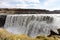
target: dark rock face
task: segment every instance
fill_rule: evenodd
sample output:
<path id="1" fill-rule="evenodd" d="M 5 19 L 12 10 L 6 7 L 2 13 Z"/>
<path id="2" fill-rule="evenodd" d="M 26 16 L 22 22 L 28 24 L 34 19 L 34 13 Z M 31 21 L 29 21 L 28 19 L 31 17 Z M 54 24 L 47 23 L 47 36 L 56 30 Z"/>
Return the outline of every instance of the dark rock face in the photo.
<path id="1" fill-rule="evenodd" d="M 6 15 L 0 15 L 0 27 L 3 27 L 5 23 L 6 17 Z"/>
<path id="2" fill-rule="evenodd" d="M 57 34 L 51 30 L 51 32 L 50 30 L 51 34 L 47 36 L 57 35 L 60 36 L 60 30 L 60 29 L 57 29 L 59 33 L 59 34 Z"/>
<path id="3" fill-rule="evenodd" d="M 50 33 L 50 35 L 48 35 L 49 37 L 53 35 L 60 35 L 56 33 L 51 30 Z"/>
<path id="4" fill-rule="evenodd" d="M 58 29 L 59 34 L 60 36 L 60 29 Z"/>

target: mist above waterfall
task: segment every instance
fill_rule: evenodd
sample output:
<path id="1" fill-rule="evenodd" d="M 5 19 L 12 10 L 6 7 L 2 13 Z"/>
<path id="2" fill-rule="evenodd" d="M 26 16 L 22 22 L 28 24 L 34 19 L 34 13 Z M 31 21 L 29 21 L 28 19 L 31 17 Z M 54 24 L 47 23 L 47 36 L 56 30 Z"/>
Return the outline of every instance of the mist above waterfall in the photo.
<path id="1" fill-rule="evenodd" d="M 57 28 L 58 27 L 54 26 L 53 22 L 54 24 L 54 18 L 49 16 L 32 16 L 34 15 L 30 16 L 17 16 L 7 15 L 4 27 L 8 32 L 16 34 L 26 34 L 31 37 L 35 37 L 39 35 L 41 36 L 44 35 L 46 36 L 50 34 L 50 30 L 51 30 L 57 33 L 58 34 Z"/>

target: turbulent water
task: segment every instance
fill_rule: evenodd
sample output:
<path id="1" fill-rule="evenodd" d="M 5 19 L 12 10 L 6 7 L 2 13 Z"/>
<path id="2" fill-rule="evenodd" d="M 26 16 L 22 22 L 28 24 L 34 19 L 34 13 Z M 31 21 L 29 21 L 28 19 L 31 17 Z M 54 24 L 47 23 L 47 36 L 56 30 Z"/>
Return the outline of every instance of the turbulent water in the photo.
<path id="1" fill-rule="evenodd" d="M 5 23 L 4 28 L 11 33 L 18 34 L 26 34 L 31 37 L 35 37 L 39 35 L 41 36 L 44 35 L 46 36 L 49 35 L 51 30 L 57 33 L 58 33 L 57 30 L 56 26 L 53 25 L 53 17 L 45 16 L 19 16 L 7 15 Z"/>

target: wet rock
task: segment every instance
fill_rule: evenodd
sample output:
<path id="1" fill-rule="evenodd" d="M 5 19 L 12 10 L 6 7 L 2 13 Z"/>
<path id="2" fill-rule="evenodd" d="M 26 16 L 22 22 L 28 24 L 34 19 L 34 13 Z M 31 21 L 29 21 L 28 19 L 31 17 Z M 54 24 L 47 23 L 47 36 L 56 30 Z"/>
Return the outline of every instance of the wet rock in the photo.
<path id="1" fill-rule="evenodd" d="M 0 15 L 0 27 L 3 27 L 5 23 L 6 15 Z"/>
<path id="2" fill-rule="evenodd" d="M 60 29 L 58 29 L 59 34 L 60 36 Z"/>

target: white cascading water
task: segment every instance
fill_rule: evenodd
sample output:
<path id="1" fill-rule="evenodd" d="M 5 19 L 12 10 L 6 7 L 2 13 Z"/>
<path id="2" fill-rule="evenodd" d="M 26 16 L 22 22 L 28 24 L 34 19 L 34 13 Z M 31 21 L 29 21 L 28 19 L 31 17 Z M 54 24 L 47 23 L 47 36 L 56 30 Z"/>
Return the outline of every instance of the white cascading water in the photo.
<path id="1" fill-rule="evenodd" d="M 33 16 L 19 16 L 7 15 L 4 27 L 8 32 L 16 34 L 26 34 L 31 37 L 35 37 L 41 35 L 39 36 L 45 35 L 46 36 L 50 34 L 50 30 L 54 31 L 54 32 L 58 33 L 56 28 L 57 27 L 53 25 L 53 21 L 52 23 L 47 23 L 46 21 L 42 21 L 43 19 L 40 15 L 39 17 Z"/>

